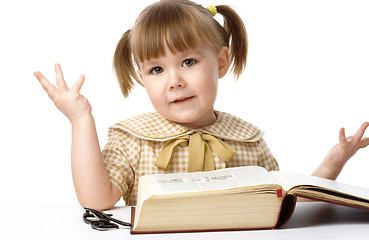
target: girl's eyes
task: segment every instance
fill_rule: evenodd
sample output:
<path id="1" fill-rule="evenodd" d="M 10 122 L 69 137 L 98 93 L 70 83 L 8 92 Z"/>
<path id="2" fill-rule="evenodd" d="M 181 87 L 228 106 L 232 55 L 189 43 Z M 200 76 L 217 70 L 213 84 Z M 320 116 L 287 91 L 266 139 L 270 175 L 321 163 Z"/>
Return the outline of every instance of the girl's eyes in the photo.
<path id="1" fill-rule="evenodd" d="M 182 66 L 183 67 L 190 67 L 194 65 L 197 61 L 193 59 L 187 59 L 183 61 Z M 154 67 L 151 71 L 151 73 L 156 75 L 159 74 L 160 74 L 165 71 L 164 70 L 162 67 L 156 66 L 158 67 Z"/>
<path id="2" fill-rule="evenodd" d="M 151 73 L 155 74 L 159 74 L 163 72 L 163 68 L 161 67 L 154 67 L 151 71 Z"/>
<path id="3" fill-rule="evenodd" d="M 187 59 L 183 61 L 182 66 L 185 67 L 189 67 L 193 66 L 196 62 L 196 60 L 192 59 Z"/>

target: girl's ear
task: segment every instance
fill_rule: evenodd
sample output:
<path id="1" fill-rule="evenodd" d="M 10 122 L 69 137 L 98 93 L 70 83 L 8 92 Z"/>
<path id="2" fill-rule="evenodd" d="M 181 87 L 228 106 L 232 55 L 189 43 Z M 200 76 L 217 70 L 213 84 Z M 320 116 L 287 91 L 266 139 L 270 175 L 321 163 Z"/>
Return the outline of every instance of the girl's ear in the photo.
<path id="1" fill-rule="evenodd" d="M 139 76 L 141 81 L 142 81 L 142 75 L 140 69 L 136 69 L 138 70 L 136 71 Z"/>
<path id="2" fill-rule="evenodd" d="M 142 74 L 139 68 L 138 68 L 136 72 L 137 72 L 137 73 L 140 78 L 142 85 L 143 87 L 144 85 L 142 75 Z"/>
<path id="3" fill-rule="evenodd" d="M 217 61 L 218 59 L 218 77 L 219 79 L 225 76 L 228 71 L 228 70 L 230 66 L 230 56 L 228 48 L 224 46 L 224 47 L 221 48 L 218 54 Z"/>

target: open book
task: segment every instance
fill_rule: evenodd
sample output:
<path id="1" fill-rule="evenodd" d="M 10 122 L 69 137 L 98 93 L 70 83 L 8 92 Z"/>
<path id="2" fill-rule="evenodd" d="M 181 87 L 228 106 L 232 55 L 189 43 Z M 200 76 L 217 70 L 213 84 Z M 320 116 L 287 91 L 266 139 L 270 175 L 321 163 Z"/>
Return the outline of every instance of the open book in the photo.
<path id="1" fill-rule="evenodd" d="M 132 224 L 131 233 L 150 233 L 227 230 L 262 229 L 280 228 L 286 224 L 293 212 L 297 196 L 335 203 L 369 210 L 369 190 L 317 177 L 301 175 L 276 171 L 270 172 L 261 167 L 249 166 L 245 167 L 229 168 L 207 172 L 203 172 L 172 174 L 146 175 L 140 178 L 138 197 L 136 208 L 132 208 Z"/>

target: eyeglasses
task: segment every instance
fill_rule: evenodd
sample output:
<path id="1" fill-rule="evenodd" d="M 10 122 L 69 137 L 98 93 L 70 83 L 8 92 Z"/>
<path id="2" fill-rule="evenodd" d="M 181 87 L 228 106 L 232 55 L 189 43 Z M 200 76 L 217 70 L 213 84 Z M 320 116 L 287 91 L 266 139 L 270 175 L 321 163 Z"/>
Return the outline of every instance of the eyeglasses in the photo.
<path id="1" fill-rule="evenodd" d="M 85 213 L 83 215 L 83 220 L 86 224 L 90 224 L 93 229 L 103 231 L 107 230 L 118 229 L 119 228 L 118 224 L 124 226 L 130 227 L 131 223 L 126 222 L 118 220 L 119 219 L 112 218 L 113 214 L 106 214 L 102 212 L 93 209 L 87 208 L 83 208 L 85 209 Z"/>

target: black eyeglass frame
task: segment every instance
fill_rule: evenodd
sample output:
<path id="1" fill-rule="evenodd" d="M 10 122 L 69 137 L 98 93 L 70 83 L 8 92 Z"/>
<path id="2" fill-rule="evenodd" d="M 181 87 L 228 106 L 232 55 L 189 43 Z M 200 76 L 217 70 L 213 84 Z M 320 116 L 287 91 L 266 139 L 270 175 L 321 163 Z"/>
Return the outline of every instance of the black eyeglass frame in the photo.
<path id="1" fill-rule="evenodd" d="M 91 225 L 92 228 L 96 230 L 103 231 L 115 229 L 118 229 L 120 225 L 128 227 L 131 227 L 131 223 L 126 222 L 118 220 L 119 219 L 112 218 L 113 214 L 107 214 L 97 210 L 89 208 L 83 208 L 85 209 L 85 213 L 83 215 L 83 221 L 87 224 Z M 89 219 L 89 218 L 93 218 L 94 219 Z"/>

